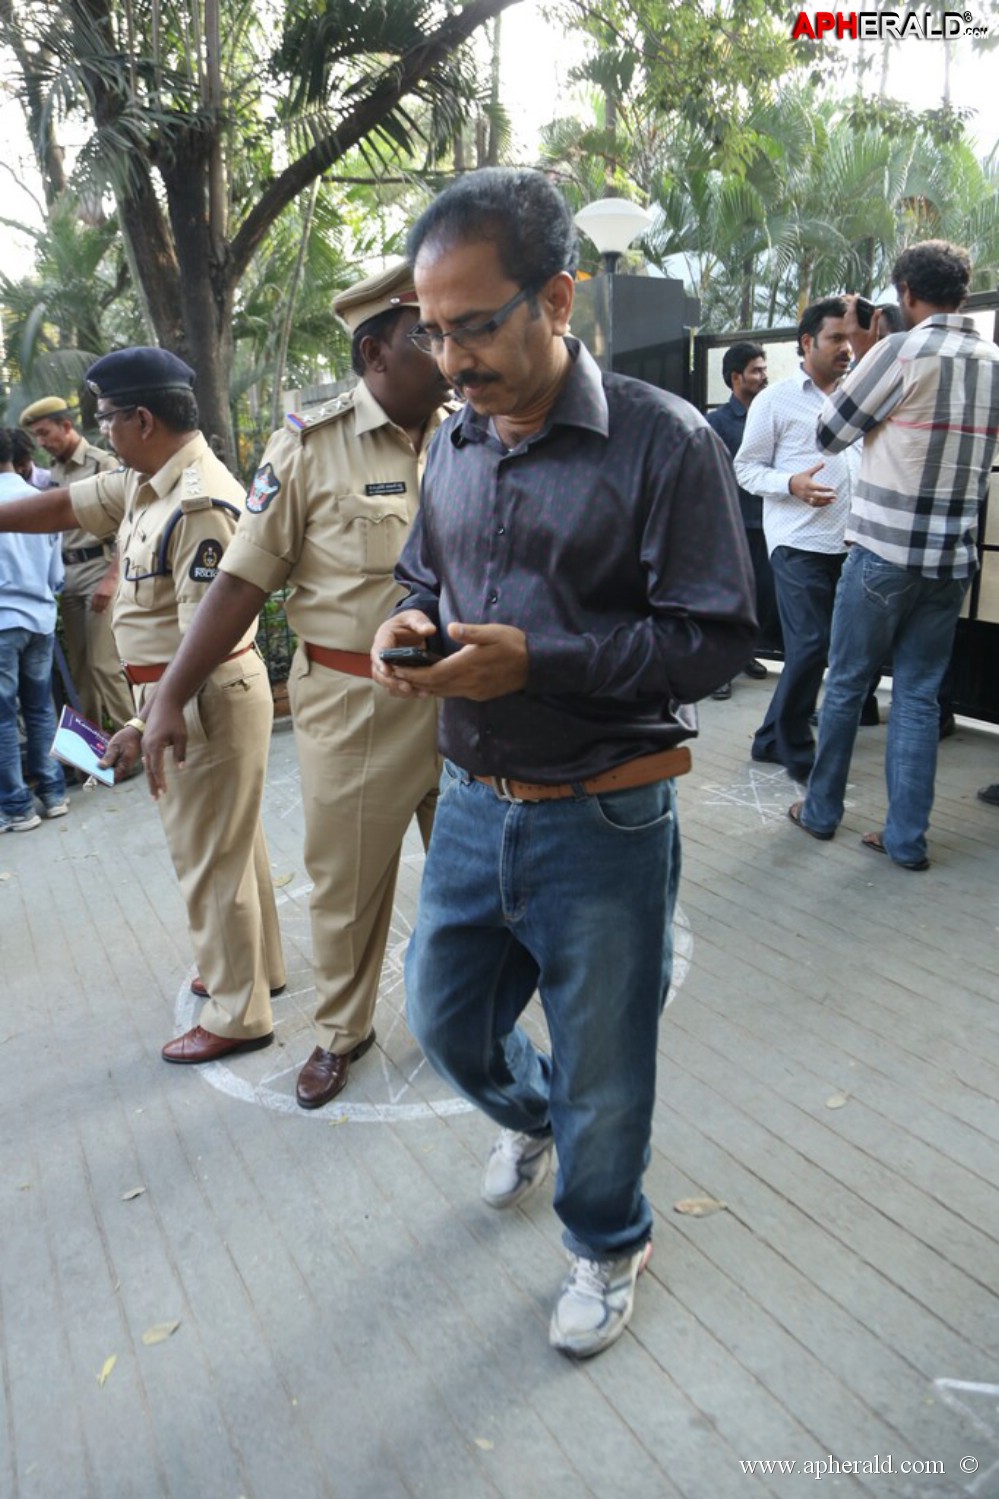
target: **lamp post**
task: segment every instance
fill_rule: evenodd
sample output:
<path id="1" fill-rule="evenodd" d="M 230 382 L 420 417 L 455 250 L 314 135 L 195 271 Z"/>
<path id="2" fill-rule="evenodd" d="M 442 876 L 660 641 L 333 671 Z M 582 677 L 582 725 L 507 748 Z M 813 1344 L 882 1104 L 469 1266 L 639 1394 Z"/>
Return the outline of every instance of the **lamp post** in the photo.
<path id="1" fill-rule="evenodd" d="M 574 222 L 591 240 L 603 258 L 605 275 L 613 275 L 620 257 L 639 236 L 646 232 L 654 217 L 650 212 L 632 201 L 620 198 L 606 198 L 592 201 L 576 214 Z"/>
<path id="2" fill-rule="evenodd" d="M 689 382 L 689 330 L 699 323 L 698 301 L 686 293 L 682 281 L 651 273 L 643 275 L 615 275 L 616 262 L 632 243 L 648 230 L 654 214 L 629 200 L 607 198 L 593 201 L 574 216 L 577 227 L 588 236 L 602 256 L 605 274 L 577 282 L 573 316 L 573 332 L 581 339 L 602 369 L 630 375 L 681 395 L 687 395 Z"/>

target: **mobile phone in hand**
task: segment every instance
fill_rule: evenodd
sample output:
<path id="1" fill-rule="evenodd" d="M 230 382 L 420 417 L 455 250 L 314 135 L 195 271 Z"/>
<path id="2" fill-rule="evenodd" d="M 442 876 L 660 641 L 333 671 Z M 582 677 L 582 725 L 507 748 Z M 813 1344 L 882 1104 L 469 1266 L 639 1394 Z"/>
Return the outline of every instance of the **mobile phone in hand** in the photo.
<path id="1" fill-rule="evenodd" d="M 420 647 L 414 646 L 404 646 L 382 650 L 379 654 L 381 660 L 387 664 L 413 669 L 431 666 L 442 658 Z"/>
<path id="2" fill-rule="evenodd" d="M 875 311 L 875 304 L 866 298 L 858 296 L 855 303 L 855 310 L 858 324 L 861 328 L 866 330 L 870 328 Z"/>

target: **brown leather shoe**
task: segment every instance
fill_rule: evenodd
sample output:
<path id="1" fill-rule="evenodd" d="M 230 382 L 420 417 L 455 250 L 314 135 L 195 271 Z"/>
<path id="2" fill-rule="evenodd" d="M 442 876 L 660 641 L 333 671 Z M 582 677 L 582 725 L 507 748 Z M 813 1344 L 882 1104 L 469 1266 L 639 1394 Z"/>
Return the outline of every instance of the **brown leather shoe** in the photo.
<path id="1" fill-rule="evenodd" d="M 190 988 L 191 992 L 199 998 L 205 999 L 211 996 L 199 974 L 191 981 Z M 275 997 L 286 991 L 287 984 L 270 989 L 270 993 L 271 997 Z"/>
<path id="2" fill-rule="evenodd" d="M 316 1047 L 300 1073 L 296 1085 L 297 1102 L 303 1109 L 315 1109 L 320 1108 L 340 1093 L 347 1084 L 350 1064 L 364 1055 L 374 1044 L 376 1037 L 373 1031 L 349 1053 L 338 1054 Z"/>
<path id="3" fill-rule="evenodd" d="M 222 1037 L 209 1032 L 198 1025 L 166 1044 L 161 1051 L 162 1058 L 170 1063 L 195 1064 L 213 1061 L 231 1053 L 261 1049 L 270 1045 L 274 1039 L 273 1031 L 256 1038 L 238 1039 Z"/>

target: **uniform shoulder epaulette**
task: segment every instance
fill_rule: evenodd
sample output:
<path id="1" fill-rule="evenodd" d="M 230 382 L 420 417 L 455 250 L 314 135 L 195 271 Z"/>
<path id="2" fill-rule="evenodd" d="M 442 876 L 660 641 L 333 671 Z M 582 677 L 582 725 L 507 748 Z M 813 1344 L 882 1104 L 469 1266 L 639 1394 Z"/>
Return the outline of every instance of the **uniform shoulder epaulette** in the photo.
<path id="1" fill-rule="evenodd" d="M 340 418 L 353 409 L 354 403 L 354 389 L 339 395 L 332 400 L 306 414 L 290 412 L 285 419 L 285 430 L 303 438 L 316 428 L 327 424 Z"/>
<path id="2" fill-rule="evenodd" d="M 180 505 L 181 511 L 185 514 L 209 508 L 212 502 L 210 497 L 206 494 L 204 477 L 199 464 L 191 464 L 183 470 L 180 481 L 181 487 Z"/>

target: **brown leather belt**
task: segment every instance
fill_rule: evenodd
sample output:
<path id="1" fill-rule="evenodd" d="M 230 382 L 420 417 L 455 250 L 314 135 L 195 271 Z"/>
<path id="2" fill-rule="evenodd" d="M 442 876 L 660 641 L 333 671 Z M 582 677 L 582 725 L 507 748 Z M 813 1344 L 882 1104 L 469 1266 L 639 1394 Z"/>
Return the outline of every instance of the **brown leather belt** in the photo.
<path id="1" fill-rule="evenodd" d="M 359 677 L 372 678 L 370 657 L 367 653 L 353 652 L 331 649 L 305 642 L 304 647 L 308 659 L 329 669 Z"/>
<path id="2" fill-rule="evenodd" d="M 577 783 L 543 784 L 527 783 L 502 777 L 474 776 L 476 780 L 491 787 L 501 800 L 516 802 L 534 802 L 575 796 L 580 788 L 588 795 L 639 787 L 688 773 L 693 765 L 689 747 L 680 746 L 635 759 Z"/>
<path id="3" fill-rule="evenodd" d="M 122 662 L 122 668 L 129 684 L 134 686 L 149 684 L 159 681 L 166 671 L 169 663 L 162 663 L 147 665 L 133 665 Z M 254 644 L 246 646 L 224 658 L 220 665 L 237 658 L 254 649 Z"/>

